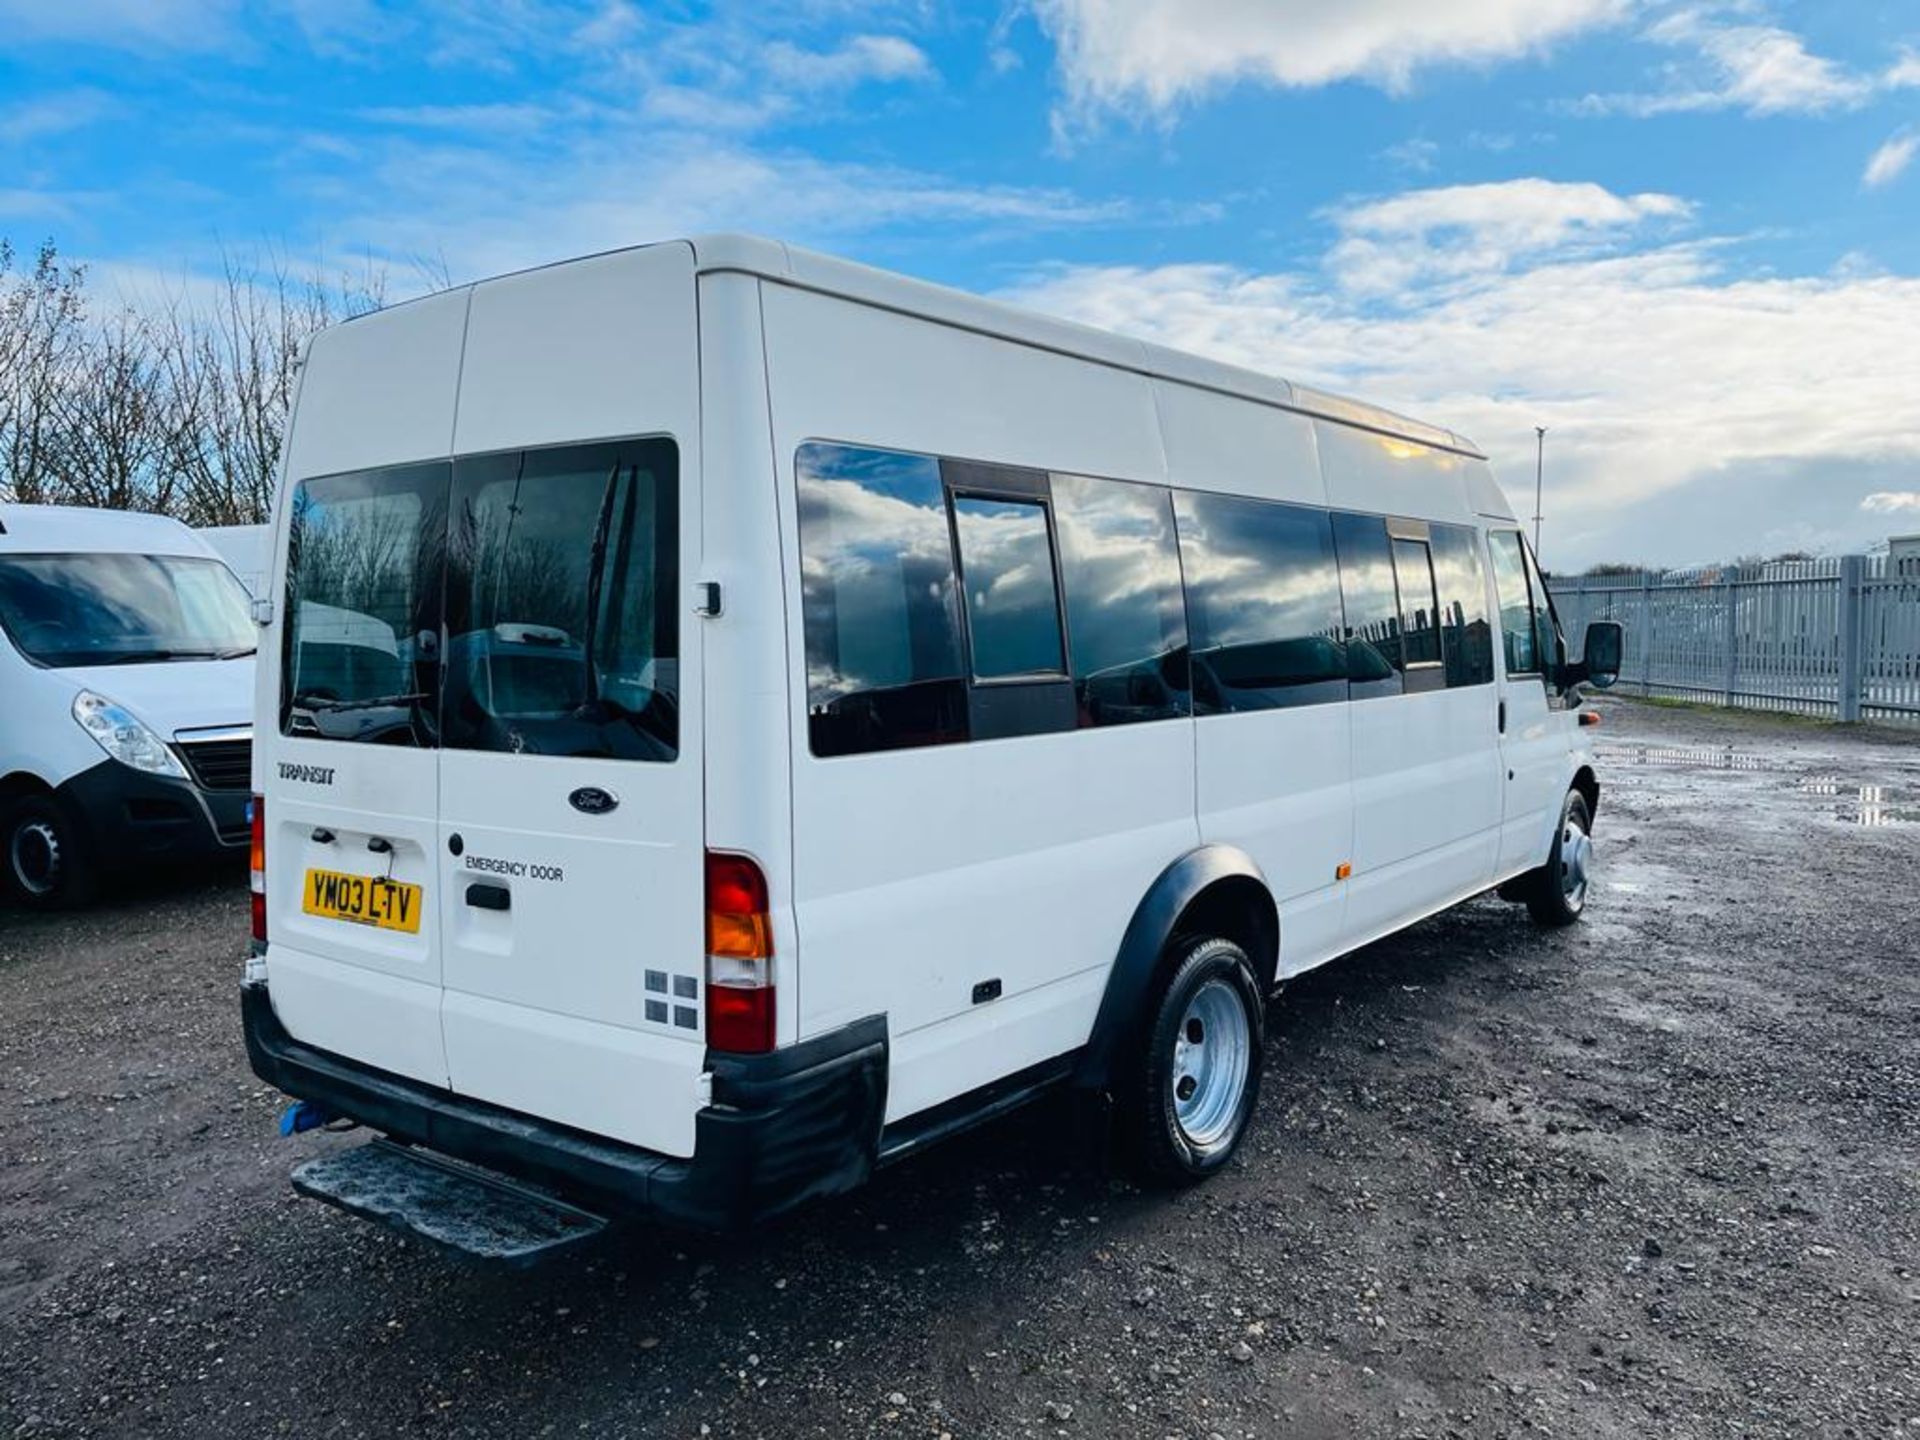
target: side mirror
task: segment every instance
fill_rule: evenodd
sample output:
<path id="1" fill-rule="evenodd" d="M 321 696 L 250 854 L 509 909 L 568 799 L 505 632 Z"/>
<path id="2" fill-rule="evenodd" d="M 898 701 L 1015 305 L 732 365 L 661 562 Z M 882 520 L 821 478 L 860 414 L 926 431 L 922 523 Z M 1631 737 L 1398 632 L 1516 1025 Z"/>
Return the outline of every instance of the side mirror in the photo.
<path id="1" fill-rule="evenodd" d="M 1583 660 L 1576 669 L 1585 673 L 1580 678 L 1600 689 L 1610 688 L 1618 681 L 1623 659 L 1624 643 L 1624 628 L 1620 623 L 1611 621 L 1591 622 L 1586 631 Z"/>

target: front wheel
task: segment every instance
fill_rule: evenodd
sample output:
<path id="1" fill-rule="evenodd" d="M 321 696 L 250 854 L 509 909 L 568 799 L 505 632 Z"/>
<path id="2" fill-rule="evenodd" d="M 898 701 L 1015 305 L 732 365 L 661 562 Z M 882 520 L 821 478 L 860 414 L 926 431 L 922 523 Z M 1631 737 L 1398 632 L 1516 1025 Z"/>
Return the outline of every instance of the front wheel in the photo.
<path id="1" fill-rule="evenodd" d="M 1243 1139 L 1258 1096 L 1263 1058 L 1263 1008 L 1253 968 L 1243 948 L 1229 940 L 1213 937 L 1177 942 L 1121 1095 L 1123 1138 L 1132 1167 L 1149 1183 L 1184 1184 L 1204 1179 L 1226 1165 Z"/>
<path id="2" fill-rule="evenodd" d="M 96 891 L 95 877 L 80 826 L 66 808 L 48 795 L 31 795 L 18 800 L 6 810 L 4 825 L 0 827 L 0 858 L 4 861 L 9 887 L 22 902 L 35 909 L 55 909 L 82 904 Z"/>
<path id="3" fill-rule="evenodd" d="M 1527 877 L 1525 900 L 1535 922 L 1551 929 L 1573 924 L 1582 916 L 1588 899 L 1593 854 L 1591 813 L 1584 795 L 1571 790 L 1564 801 L 1560 823 L 1547 863 Z"/>

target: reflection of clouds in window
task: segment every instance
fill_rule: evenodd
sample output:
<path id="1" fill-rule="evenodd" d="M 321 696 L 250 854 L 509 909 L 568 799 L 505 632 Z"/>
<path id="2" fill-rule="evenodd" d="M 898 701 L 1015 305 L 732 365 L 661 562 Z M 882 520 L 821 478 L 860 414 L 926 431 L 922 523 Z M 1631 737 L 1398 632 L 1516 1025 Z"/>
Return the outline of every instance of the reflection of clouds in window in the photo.
<path id="1" fill-rule="evenodd" d="M 1305 508 L 1217 497 L 1182 497 L 1179 509 L 1187 588 L 1195 612 L 1196 648 L 1217 648 L 1316 635 L 1337 636 L 1341 620 L 1339 597 L 1323 515 Z"/>
<path id="2" fill-rule="evenodd" d="M 1056 475 L 1052 483 L 1075 670 L 1081 678 L 1157 661 L 1184 646 L 1186 632 L 1168 492 L 1155 487 Z"/>
<path id="3" fill-rule="evenodd" d="M 1045 508 L 1039 504 L 962 496 L 955 501 L 962 569 L 967 590 L 975 674 L 986 678 L 1063 671 L 1059 618 Z"/>
<path id="4" fill-rule="evenodd" d="M 810 705 L 817 708 L 854 694 L 960 675 L 951 555 L 938 462 L 928 457 L 809 443 L 796 456 L 803 598 Z"/>

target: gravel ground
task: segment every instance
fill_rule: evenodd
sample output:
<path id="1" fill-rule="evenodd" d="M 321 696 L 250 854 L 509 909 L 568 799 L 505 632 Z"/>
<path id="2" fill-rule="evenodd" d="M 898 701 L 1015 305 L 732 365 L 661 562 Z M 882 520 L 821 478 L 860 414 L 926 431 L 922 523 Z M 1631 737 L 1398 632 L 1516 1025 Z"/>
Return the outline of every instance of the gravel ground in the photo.
<path id="1" fill-rule="evenodd" d="M 276 1138 L 277 1099 L 245 1067 L 235 1005 L 245 893 L 234 877 L 143 892 L 57 922 L 0 910 L 0 1435 L 1178 1436 L 1920 1436 L 1920 744 L 1900 735 L 1607 702 L 1598 893 L 1586 924 L 1549 936 L 1492 898 L 1471 903 L 1293 985 L 1274 1008 L 1263 1110 L 1239 1164 L 1211 1184 L 1176 1195 L 1138 1193 L 1060 1137 L 1075 1111 L 1047 1103 L 886 1173 L 868 1189 L 741 1240 L 634 1231 L 526 1274 L 463 1265 L 289 1193 L 286 1172 L 339 1137 Z"/>

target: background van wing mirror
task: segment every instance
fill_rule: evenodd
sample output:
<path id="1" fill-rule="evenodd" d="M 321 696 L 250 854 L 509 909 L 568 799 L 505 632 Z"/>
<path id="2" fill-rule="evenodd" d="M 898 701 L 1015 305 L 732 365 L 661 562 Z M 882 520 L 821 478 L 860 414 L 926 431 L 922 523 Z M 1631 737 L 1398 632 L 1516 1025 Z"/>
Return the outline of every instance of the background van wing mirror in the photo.
<path id="1" fill-rule="evenodd" d="M 1596 621 L 1590 623 L 1586 631 L 1583 660 L 1568 667 L 1569 684 L 1588 683 L 1600 689 L 1611 688 L 1619 679 L 1624 649 L 1624 628 L 1618 621 Z"/>

